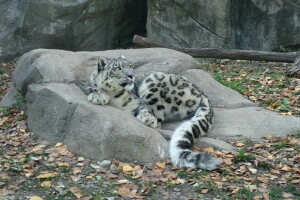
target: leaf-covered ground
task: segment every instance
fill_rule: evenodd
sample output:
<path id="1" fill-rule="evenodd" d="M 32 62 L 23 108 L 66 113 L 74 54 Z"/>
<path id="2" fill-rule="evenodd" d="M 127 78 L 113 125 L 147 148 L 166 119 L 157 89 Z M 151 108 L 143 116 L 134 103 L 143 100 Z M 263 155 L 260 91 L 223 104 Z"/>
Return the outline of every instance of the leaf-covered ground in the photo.
<path id="1" fill-rule="evenodd" d="M 24 113 L 16 108 L 19 106 L 15 104 L 13 108 L 0 108 L 0 199 L 62 199 L 160 199 L 279 199 L 300 199 L 300 132 L 294 133 L 285 138 L 267 137 L 260 143 L 248 140 L 242 141 L 228 141 L 237 148 L 233 151 L 218 151 L 211 148 L 204 148 L 222 160 L 222 167 L 218 170 L 210 172 L 205 170 L 179 169 L 172 166 L 168 160 L 155 163 L 126 163 L 116 160 L 97 161 L 77 156 L 68 151 L 68 147 L 60 143 L 52 145 L 42 140 L 28 130 Z M 213 75 L 221 82 L 239 90 L 246 96 L 264 106 L 283 114 L 292 115 L 299 115 L 299 99 L 299 79 L 288 79 L 282 75 L 283 70 L 272 63 L 254 63 L 261 68 L 251 70 L 245 67 L 253 64 L 246 61 L 236 61 L 218 60 L 209 65 L 205 63 Z M 3 95 L 10 81 L 14 63 L 8 63 L 0 74 L 1 86 L 0 94 Z M 262 103 L 268 99 L 274 99 L 272 103 Z M 204 150 L 195 146 L 195 150 Z M 250 81 L 242 82 L 243 78 Z M 283 109 L 282 105 L 288 107 Z M 283 83 L 277 80 L 284 80 Z M 265 69 L 261 70 L 262 65 Z"/>

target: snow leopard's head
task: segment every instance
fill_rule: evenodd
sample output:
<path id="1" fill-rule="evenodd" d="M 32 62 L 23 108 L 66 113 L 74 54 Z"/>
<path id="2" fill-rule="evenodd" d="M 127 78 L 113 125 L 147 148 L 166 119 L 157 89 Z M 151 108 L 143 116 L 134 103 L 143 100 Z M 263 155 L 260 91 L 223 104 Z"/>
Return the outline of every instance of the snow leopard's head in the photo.
<path id="1" fill-rule="evenodd" d="M 94 87 L 95 86 L 102 89 L 107 92 L 117 92 L 125 89 L 125 90 L 129 91 L 133 90 L 134 86 L 134 82 L 133 73 L 132 63 L 128 60 L 123 55 L 119 57 L 119 58 L 107 60 L 106 59 L 102 59 L 99 61 L 97 70 L 94 71 L 91 76 L 91 83 L 94 83 Z"/>

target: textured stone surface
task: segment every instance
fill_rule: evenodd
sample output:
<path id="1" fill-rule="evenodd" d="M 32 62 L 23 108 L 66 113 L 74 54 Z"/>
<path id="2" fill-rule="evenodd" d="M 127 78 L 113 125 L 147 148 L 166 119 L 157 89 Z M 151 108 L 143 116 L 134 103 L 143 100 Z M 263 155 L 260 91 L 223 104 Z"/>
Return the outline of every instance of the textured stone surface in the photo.
<path id="1" fill-rule="evenodd" d="M 159 132 L 140 123 L 134 116 L 109 106 L 98 106 L 86 101 L 86 96 L 76 85 L 70 84 L 54 83 L 44 84 L 45 85 L 35 84 L 30 85 L 27 96 L 28 106 L 28 127 L 35 133 L 52 143 L 62 142 L 68 145 L 71 151 L 86 157 L 100 160 L 108 158 L 113 158 L 130 161 L 137 160 L 141 162 L 153 161 L 162 159 L 168 156 L 168 143 Z"/>
<path id="2" fill-rule="evenodd" d="M 300 25 L 299 21 L 300 17 L 300 5 L 299 0 L 292 0 L 288 1 L 280 0 L 246 0 L 242 1 L 238 0 L 212 0 L 208 1 L 204 0 L 193 1 L 175 0 L 166 1 L 150 0 L 148 4 L 147 34 L 149 38 L 167 44 L 181 47 L 198 48 L 210 47 L 264 50 L 271 50 L 279 47 L 280 45 L 294 47 L 298 50 L 300 45 Z"/>
<path id="3" fill-rule="evenodd" d="M 15 97 L 16 93 L 17 95 L 17 91 L 15 87 L 13 86 L 11 86 L 5 95 L 2 99 L 0 103 L 0 106 L 3 107 L 8 107 L 12 106 L 15 102 L 16 104 Z"/>
<path id="4" fill-rule="evenodd" d="M 8 59 L 24 53 L 35 48 L 49 48 L 75 50 L 100 50 L 116 48 L 128 45 L 131 41 L 134 34 L 145 32 L 146 14 L 146 0 L 67 0 L 61 1 L 37 0 L 10 0 L 8 1 L 0 1 L 0 59 Z"/>
<path id="5" fill-rule="evenodd" d="M 208 136 L 216 138 L 202 138 L 197 144 L 204 147 L 211 146 L 217 149 L 232 149 L 232 146 L 217 139 L 243 139 L 248 138 L 257 139 L 267 135 L 285 136 L 292 132 L 300 130 L 300 118 L 288 116 L 281 116 L 276 113 L 257 107 L 236 92 L 218 83 L 207 73 L 200 69 L 201 65 L 193 58 L 185 54 L 171 50 L 159 48 L 152 49 L 139 49 L 92 52 L 71 52 L 59 50 L 49 50 L 41 49 L 32 51 L 24 55 L 17 64 L 13 79 L 16 89 L 26 95 L 28 110 L 28 126 L 31 131 L 53 143 L 64 142 L 76 153 L 91 158 L 100 160 L 111 158 L 132 161 L 136 160 L 142 162 L 149 161 L 155 161 L 168 156 L 168 140 L 174 130 L 180 122 L 164 123 L 161 129 L 153 129 L 144 125 L 131 115 L 108 105 L 102 106 L 92 104 L 86 100 L 86 95 L 74 84 L 76 80 L 87 80 L 91 71 L 96 68 L 98 57 L 113 58 L 124 54 L 132 63 L 139 78 L 150 71 L 163 71 L 187 76 L 207 94 L 215 106 L 215 121 L 214 126 Z"/>

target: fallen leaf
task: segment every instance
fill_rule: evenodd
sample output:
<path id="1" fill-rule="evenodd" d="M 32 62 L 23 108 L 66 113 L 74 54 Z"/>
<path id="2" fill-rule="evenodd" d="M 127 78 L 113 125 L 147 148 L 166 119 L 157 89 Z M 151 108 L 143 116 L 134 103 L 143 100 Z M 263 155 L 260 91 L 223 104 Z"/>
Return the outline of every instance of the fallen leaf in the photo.
<path id="1" fill-rule="evenodd" d="M 37 196 L 33 196 L 28 200 L 43 200 L 41 197 Z"/>
<path id="2" fill-rule="evenodd" d="M 81 190 L 76 187 L 70 187 L 69 190 L 75 197 L 79 199 L 80 198 L 84 196 Z"/>
<path id="3" fill-rule="evenodd" d="M 41 186 L 45 188 L 50 188 L 51 186 L 51 181 L 45 181 L 41 183 Z"/>
<path id="4" fill-rule="evenodd" d="M 106 176 L 111 179 L 118 178 L 118 175 L 112 174 L 114 173 L 110 173 Z"/>
<path id="5" fill-rule="evenodd" d="M 130 182 L 128 180 L 124 179 L 120 180 L 119 180 L 115 183 L 118 184 L 124 184 Z"/>
<path id="6" fill-rule="evenodd" d="M 156 162 L 156 165 L 160 168 L 165 169 L 165 162 Z"/>
<path id="7" fill-rule="evenodd" d="M 59 175 L 59 173 L 55 172 L 51 173 L 48 173 L 39 175 L 37 178 L 41 179 L 52 178 L 53 178 Z"/>
<path id="8" fill-rule="evenodd" d="M 0 126 L 1 126 L 10 118 L 8 117 L 3 117 L 0 122 Z"/>
<path id="9" fill-rule="evenodd" d="M 244 143 L 236 143 L 235 145 L 238 147 L 240 147 L 244 146 Z"/>
<path id="10" fill-rule="evenodd" d="M 245 188 L 248 188 L 252 193 L 253 190 L 257 190 L 258 189 L 256 185 L 245 185 Z"/>
<path id="11" fill-rule="evenodd" d="M 5 196 L 9 195 L 14 194 L 14 191 L 10 190 L 6 188 L 2 188 L 1 190 L 0 188 L 0 196 Z"/>
<path id="12" fill-rule="evenodd" d="M 203 150 L 211 153 L 214 153 L 216 151 L 211 147 L 207 147 L 209 148 L 206 148 Z"/>
<path id="13" fill-rule="evenodd" d="M 131 193 L 130 189 L 125 187 L 122 187 L 118 189 L 117 193 L 120 195 L 127 195 L 131 194 Z"/>
<path id="14" fill-rule="evenodd" d="M 122 172 L 130 172 L 134 170 L 130 165 L 127 165 L 123 166 L 122 170 L 124 171 Z"/>
<path id="15" fill-rule="evenodd" d="M 249 171 L 253 174 L 256 174 L 257 170 L 258 169 L 250 168 L 249 167 Z"/>
<path id="16" fill-rule="evenodd" d="M 269 194 L 267 193 L 263 193 L 262 195 L 264 199 L 269 200 Z"/>
<path id="17" fill-rule="evenodd" d="M 294 197 L 294 195 L 290 193 L 284 192 L 283 191 L 282 195 L 285 199 Z"/>
<path id="18" fill-rule="evenodd" d="M 64 167 L 69 168 L 70 166 L 70 164 L 66 163 L 58 163 L 58 167 Z"/>
<path id="19" fill-rule="evenodd" d="M 73 170 L 73 174 L 77 175 L 75 174 L 79 174 L 83 171 L 79 168 L 74 168 Z"/>
<path id="20" fill-rule="evenodd" d="M 208 189 L 204 189 L 199 192 L 202 194 L 207 194 L 209 190 Z"/>
<path id="21" fill-rule="evenodd" d="M 76 182 L 80 180 L 81 178 L 77 176 L 71 176 L 72 181 Z"/>
<path id="22" fill-rule="evenodd" d="M 300 179 L 296 179 L 298 180 L 292 180 L 291 183 L 295 184 L 300 183 Z"/>
<path id="23" fill-rule="evenodd" d="M 263 183 L 268 184 L 269 184 L 269 180 L 265 178 L 261 177 L 257 177 L 257 180 Z"/>
<path id="24" fill-rule="evenodd" d="M 78 160 L 80 162 L 85 160 L 85 158 L 83 157 L 78 157 L 77 161 Z"/>
<path id="25" fill-rule="evenodd" d="M 286 171 L 290 171 L 292 169 L 290 167 L 285 165 L 286 166 L 282 167 L 282 170 Z"/>

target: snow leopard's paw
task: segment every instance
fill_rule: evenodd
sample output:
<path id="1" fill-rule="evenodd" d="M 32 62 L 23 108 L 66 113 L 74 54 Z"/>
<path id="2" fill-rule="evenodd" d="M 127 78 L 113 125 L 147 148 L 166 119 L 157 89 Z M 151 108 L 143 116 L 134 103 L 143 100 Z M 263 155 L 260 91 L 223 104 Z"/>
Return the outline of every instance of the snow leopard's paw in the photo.
<path id="1" fill-rule="evenodd" d="M 155 128 L 157 127 L 157 119 L 150 113 L 148 112 L 150 111 L 144 110 L 142 111 L 137 115 L 137 119 L 146 125 L 150 127 Z"/>
<path id="2" fill-rule="evenodd" d="M 103 105 L 108 104 L 109 100 L 110 100 L 110 96 L 107 95 L 107 94 L 96 91 L 95 91 L 91 93 L 90 93 L 87 98 L 88 100 L 89 101 L 93 103 L 94 104 Z"/>

